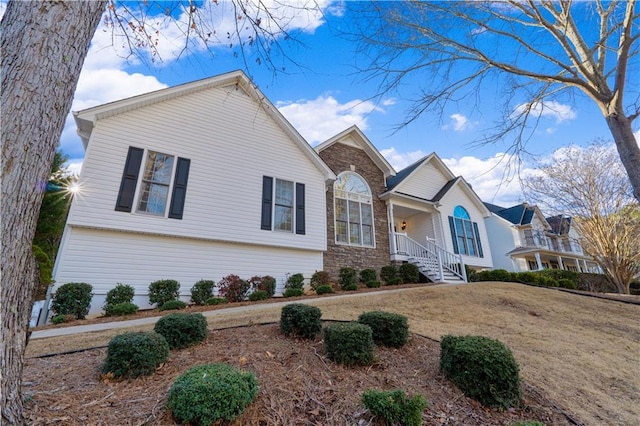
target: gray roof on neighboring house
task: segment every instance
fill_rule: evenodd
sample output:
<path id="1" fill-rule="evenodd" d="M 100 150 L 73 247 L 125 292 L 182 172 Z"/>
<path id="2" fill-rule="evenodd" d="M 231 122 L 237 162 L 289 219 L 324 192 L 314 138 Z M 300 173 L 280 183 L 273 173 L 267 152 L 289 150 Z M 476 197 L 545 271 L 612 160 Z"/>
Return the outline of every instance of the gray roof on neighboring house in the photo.
<path id="1" fill-rule="evenodd" d="M 551 232 L 558 235 L 563 235 L 568 234 L 571 226 L 571 217 L 566 216 L 562 215 L 558 215 L 546 218 L 546 219 L 549 224 L 551 228 Z"/>
<path id="2" fill-rule="evenodd" d="M 506 208 L 484 202 L 485 206 L 493 213 L 516 225 L 525 225 L 530 224 L 533 218 L 535 209 L 534 207 L 524 203 L 514 206 Z"/>

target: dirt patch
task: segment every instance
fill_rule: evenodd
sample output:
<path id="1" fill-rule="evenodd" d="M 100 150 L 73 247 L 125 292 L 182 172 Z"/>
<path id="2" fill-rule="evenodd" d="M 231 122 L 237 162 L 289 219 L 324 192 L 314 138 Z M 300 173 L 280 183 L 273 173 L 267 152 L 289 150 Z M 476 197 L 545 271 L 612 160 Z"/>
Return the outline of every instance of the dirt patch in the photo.
<path id="1" fill-rule="evenodd" d="M 372 366 L 349 368 L 335 364 L 325 358 L 321 338 L 311 341 L 289 339 L 282 336 L 275 324 L 211 331 L 203 344 L 180 351 L 172 351 L 169 360 L 152 376 L 121 382 L 105 380 L 100 376 L 100 366 L 104 361 L 106 349 L 98 349 L 67 355 L 29 359 L 25 368 L 23 393 L 27 400 L 26 413 L 29 423 L 36 425 L 139 425 L 143 424 L 174 425 L 170 414 L 164 408 L 167 391 L 176 377 L 191 366 L 204 363 L 223 362 L 254 372 L 260 383 L 259 397 L 233 425 L 319 425 L 380 424 L 361 406 L 361 395 L 367 389 L 403 389 L 409 394 L 423 394 L 430 402 L 423 414 L 423 424 L 428 425 L 509 425 L 518 420 L 536 420 L 555 425 L 571 424 L 552 402 L 545 399 L 532 387 L 524 385 L 524 407 L 514 410 L 502 411 L 485 408 L 475 401 L 466 397 L 439 372 L 439 343 L 414 334 L 403 349 L 376 348 L 376 362 Z"/>

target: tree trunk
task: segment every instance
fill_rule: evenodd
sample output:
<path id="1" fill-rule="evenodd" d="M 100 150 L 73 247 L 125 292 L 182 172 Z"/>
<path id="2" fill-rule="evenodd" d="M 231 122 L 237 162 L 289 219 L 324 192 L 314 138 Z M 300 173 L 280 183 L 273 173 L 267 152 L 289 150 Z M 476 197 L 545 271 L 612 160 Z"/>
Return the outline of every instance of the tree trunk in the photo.
<path id="1" fill-rule="evenodd" d="M 622 113 L 618 114 L 611 114 L 605 117 L 606 121 L 615 141 L 618 153 L 628 175 L 633 189 L 634 196 L 639 203 L 640 201 L 640 150 L 639 143 L 635 138 L 629 119 Z"/>
<path id="2" fill-rule="evenodd" d="M 3 424 L 24 424 L 21 392 L 21 379 L 32 298 L 36 285 L 34 278 L 35 266 L 31 248 L 40 206 L 53 159 L 91 39 L 105 9 L 106 1 L 9 1 L 0 25 L 2 58 L 1 85 L 2 122 L 1 205 L 2 250 L 0 264 L 1 287 L 0 292 L 0 404 Z"/>

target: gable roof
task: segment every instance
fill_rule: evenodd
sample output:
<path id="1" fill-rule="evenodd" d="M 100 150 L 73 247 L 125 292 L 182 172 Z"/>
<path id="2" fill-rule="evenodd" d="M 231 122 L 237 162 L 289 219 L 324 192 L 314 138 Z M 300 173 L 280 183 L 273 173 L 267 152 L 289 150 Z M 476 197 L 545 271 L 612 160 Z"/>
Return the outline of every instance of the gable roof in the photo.
<path id="1" fill-rule="evenodd" d="M 74 118 L 78 129 L 77 133 L 82 139 L 85 151 L 96 122 L 102 119 L 176 98 L 212 88 L 233 87 L 238 90 L 242 90 L 259 105 L 294 142 L 297 146 L 323 174 L 326 180 L 335 180 L 336 176 L 330 168 L 323 161 L 316 152 L 278 110 L 241 70 L 231 72 L 163 89 L 73 112 Z"/>
<path id="2" fill-rule="evenodd" d="M 407 180 L 417 172 L 422 167 L 429 163 L 434 163 L 435 167 L 448 179 L 447 181 L 430 200 L 424 199 L 422 200 L 436 204 L 456 185 L 460 185 L 463 190 L 475 203 L 486 216 L 490 212 L 488 209 L 466 180 L 461 176 L 456 177 L 444 163 L 437 154 L 433 152 L 400 171 L 393 177 L 387 179 L 387 190 L 383 195 L 398 194 L 418 198 L 411 194 L 407 194 L 397 190 L 398 185 Z"/>
<path id="3" fill-rule="evenodd" d="M 364 151 L 384 174 L 385 179 L 396 175 L 396 171 L 390 164 L 373 145 L 370 141 L 359 128 L 357 125 L 353 125 L 322 143 L 316 146 L 315 149 L 318 153 L 339 142 L 348 136 L 352 138 L 358 147 Z"/>
<path id="4" fill-rule="evenodd" d="M 537 213 L 544 222 L 545 219 L 536 205 L 532 206 L 525 202 L 511 207 L 503 207 L 484 202 L 485 206 L 493 213 L 515 225 L 523 226 L 531 224 L 535 215 Z"/>
<path id="5" fill-rule="evenodd" d="M 571 226 L 571 217 L 566 216 L 562 215 L 558 215 L 546 218 L 546 219 L 549 224 L 551 228 L 551 232 L 558 235 L 565 235 L 569 233 Z"/>

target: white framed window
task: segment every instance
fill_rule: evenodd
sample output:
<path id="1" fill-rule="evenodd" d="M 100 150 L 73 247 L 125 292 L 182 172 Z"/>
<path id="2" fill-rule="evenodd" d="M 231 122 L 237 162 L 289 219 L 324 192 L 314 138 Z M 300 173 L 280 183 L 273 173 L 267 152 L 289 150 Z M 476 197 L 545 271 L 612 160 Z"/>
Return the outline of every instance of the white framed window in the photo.
<path id="1" fill-rule="evenodd" d="M 293 227 L 294 194 L 294 182 L 283 180 L 275 178 L 274 217 L 273 229 L 278 231 L 293 232 Z"/>
<path id="2" fill-rule="evenodd" d="M 334 205 L 335 239 L 336 243 L 359 246 L 371 247 L 375 246 L 372 198 L 371 190 L 365 180 L 355 172 L 344 172 L 339 175 L 334 183 Z"/>
<path id="3" fill-rule="evenodd" d="M 269 176 L 263 176 L 262 185 L 262 198 L 261 229 L 293 233 L 300 235 L 305 235 L 306 231 L 305 206 L 305 184 L 298 182 L 294 182 Z"/>
<path id="4" fill-rule="evenodd" d="M 172 180 L 175 158 L 174 156 L 153 151 L 147 151 L 143 172 L 142 174 L 138 198 L 137 212 L 147 213 L 160 216 L 164 216 L 166 212 Z"/>
<path id="5" fill-rule="evenodd" d="M 461 206 L 456 206 L 453 212 L 453 216 L 449 216 L 449 221 L 455 254 L 460 254 L 477 257 L 483 257 L 483 252 L 479 234 L 478 226 L 476 222 L 472 222 L 469 214 L 465 208 Z"/>

